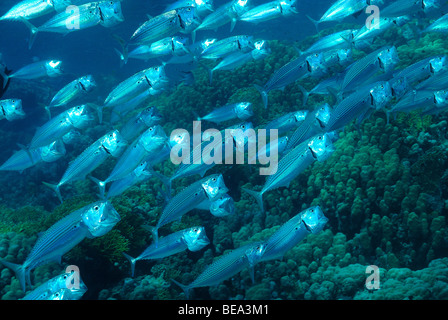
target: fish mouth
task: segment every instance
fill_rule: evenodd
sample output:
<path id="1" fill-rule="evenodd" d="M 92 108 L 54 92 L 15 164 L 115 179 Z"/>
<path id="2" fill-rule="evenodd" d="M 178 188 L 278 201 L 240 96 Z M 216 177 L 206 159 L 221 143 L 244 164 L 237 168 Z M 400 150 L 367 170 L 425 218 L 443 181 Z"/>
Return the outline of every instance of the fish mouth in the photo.
<path id="1" fill-rule="evenodd" d="M 310 149 L 312 156 L 315 157 L 313 158 L 317 160 L 318 158 L 318 156 L 316 152 L 310 147 L 309 146 L 309 151 Z"/>
<path id="2" fill-rule="evenodd" d="M 304 225 L 307 231 L 311 233 L 312 231 L 311 227 L 309 226 L 308 225 L 305 221 L 302 220 L 302 222 Z"/>

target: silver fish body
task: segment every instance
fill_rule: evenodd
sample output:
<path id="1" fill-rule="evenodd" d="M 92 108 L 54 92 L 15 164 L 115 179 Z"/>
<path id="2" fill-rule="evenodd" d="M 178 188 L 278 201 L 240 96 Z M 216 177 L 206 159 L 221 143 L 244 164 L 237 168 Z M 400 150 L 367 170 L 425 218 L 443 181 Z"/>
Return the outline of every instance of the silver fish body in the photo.
<path id="1" fill-rule="evenodd" d="M 210 113 L 205 116 L 198 119 L 200 121 L 204 120 L 215 123 L 219 123 L 235 119 L 246 120 L 253 116 L 252 104 L 249 102 L 241 102 L 237 103 L 231 104 L 217 108 Z"/>
<path id="2" fill-rule="evenodd" d="M 195 30 L 195 32 L 199 30 L 207 30 L 216 29 L 221 26 L 230 22 L 231 18 L 229 14 L 230 11 L 232 6 L 232 2 L 228 2 L 218 8 L 213 12 L 205 17 L 202 22 Z"/>
<path id="3" fill-rule="evenodd" d="M 208 47 L 203 51 L 201 55 L 201 59 L 216 59 L 224 57 L 234 52 L 240 52 L 244 53 L 249 52 L 255 48 L 253 42 L 252 36 L 242 35 L 238 35 L 222 39 L 214 43 Z"/>
<path id="4" fill-rule="evenodd" d="M 134 116 L 126 122 L 120 130 L 121 133 L 124 139 L 128 141 L 132 141 L 146 129 L 153 126 L 158 125 L 162 120 L 162 115 L 158 112 L 156 107 L 152 106 L 141 111 Z"/>
<path id="5" fill-rule="evenodd" d="M 387 74 L 387 73 L 391 72 L 399 60 L 397 51 L 395 47 L 391 46 L 378 49 L 352 64 L 347 71 L 341 86 L 341 90 L 350 90 L 357 85 L 363 84 L 367 80 L 371 78 L 375 74 L 380 71 Z"/>
<path id="6" fill-rule="evenodd" d="M 320 207 L 314 206 L 303 211 L 296 215 L 285 223 L 271 236 L 265 241 L 265 250 L 259 262 L 277 259 L 282 259 L 285 253 L 291 249 L 310 234 L 316 234 L 320 232 L 329 220 L 324 215 Z"/>
<path id="7" fill-rule="evenodd" d="M 45 146 L 57 139 L 61 138 L 73 129 L 82 129 L 88 125 L 93 120 L 93 116 L 86 105 L 82 105 L 71 108 L 65 111 L 48 121 L 42 126 L 37 129 L 30 143 L 29 148 L 31 149 Z"/>
<path id="8" fill-rule="evenodd" d="M 241 16 L 240 20 L 253 23 L 258 23 L 275 19 L 281 17 L 288 16 L 298 12 L 294 7 L 296 0 L 280 0 L 278 1 L 274 1 L 260 5 L 248 11 Z"/>
<path id="9" fill-rule="evenodd" d="M 131 187 L 151 178 L 153 176 L 152 171 L 145 169 L 149 165 L 145 162 L 143 162 L 130 173 L 124 177 L 120 179 L 113 181 L 108 189 L 106 198 L 109 199 L 113 197 L 118 196 Z"/>
<path id="10" fill-rule="evenodd" d="M 264 252 L 264 247 L 262 243 L 257 242 L 245 245 L 230 251 L 216 259 L 202 271 L 202 272 L 194 281 L 187 285 L 184 285 L 174 280 L 173 281 L 183 289 L 188 299 L 189 297 L 189 292 L 194 288 L 211 286 L 219 284 L 223 281 L 230 278 L 244 269 L 253 267 L 261 258 Z"/>
<path id="11" fill-rule="evenodd" d="M 415 88 L 417 90 L 430 90 L 434 91 L 441 90 L 448 87 L 448 70 L 444 70 L 440 72 L 416 85 Z"/>
<path id="12" fill-rule="evenodd" d="M 103 184 L 124 178 L 126 176 L 136 169 L 139 164 L 143 162 L 148 155 L 154 155 L 167 144 L 167 138 L 165 133 L 160 125 L 157 125 L 150 127 L 146 130 L 128 146 L 117 162 L 107 179 L 103 181 Z"/>
<path id="13" fill-rule="evenodd" d="M 404 15 L 410 15 L 415 14 L 419 12 L 423 12 L 424 6 L 424 2 L 421 0 L 400 0 L 391 2 L 388 6 L 381 9 L 381 17 L 388 17 L 392 18 Z"/>
<path id="14" fill-rule="evenodd" d="M 213 1 L 211 0 L 178 0 L 165 8 L 165 12 L 184 7 L 189 7 L 191 6 L 196 7 L 197 12 L 200 17 L 202 17 L 214 11 L 213 7 Z"/>
<path id="15" fill-rule="evenodd" d="M 296 111 L 290 112 L 271 121 L 265 126 L 262 128 L 266 130 L 266 135 L 270 135 L 270 130 L 277 129 L 277 136 L 281 136 L 294 129 L 298 127 L 305 119 L 308 113 L 307 109 Z"/>
<path id="16" fill-rule="evenodd" d="M 320 19 L 319 22 L 330 21 L 340 21 L 349 16 L 357 13 L 366 8 L 369 4 L 374 4 L 373 1 L 363 0 L 338 0 L 326 11 Z"/>
<path id="17" fill-rule="evenodd" d="M 20 20 L 21 17 L 28 20 L 40 17 L 49 13 L 54 12 L 53 2 L 49 0 L 44 1 L 40 0 L 25 0 L 20 2 L 14 6 L 6 13 L 0 18 L 0 20 Z"/>
<path id="18" fill-rule="evenodd" d="M 218 174 L 214 174 L 197 181 L 192 184 L 174 196 L 165 207 L 156 225 L 152 231 L 156 247 L 158 242 L 158 230 L 163 226 L 176 220 L 180 220 L 182 216 L 197 207 L 202 202 L 207 199 L 213 199 L 228 191 L 227 187 L 225 185 L 222 175 Z"/>
<path id="19" fill-rule="evenodd" d="M 66 150 L 64 144 L 60 139 L 46 146 L 30 150 L 26 150 L 22 149 L 16 152 L 7 160 L 0 167 L 0 171 L 22 171 L 38 164 L 44 162 L 48 163 L 56 161 L 62 157 L 66 154 Z"/>
<path id="20" fill-rule="evenodd" d="M 86 179 L 84 178 L 99 166 L 109 157 L 118 157 L 126 143 L 122 138 L 117 129 L 109 132 L 97 140 L 88 147 L 70 163 L 62 177 L 56 185 L 52 185 L 44 182 L 44 184 L 53 189 L 56 193 L 60 201 L 62 202 L 62 197 L 60 191 L 61 186 L 69 182 Z"/>
<path id="21" fill-rule="evenodd" d="M 448 62 L 447 56 L 441 56 L 429 57 L 412 64 L 400 71 L 394 74 L 394 78 L 406 78 L 406 80 L 410 85 L 414 85 L 428 78 L 436 75 L 447 70 L 447 66 Z"/>
<path id="22" fill-rule="evenodd" d="M 331 114 L 331 110 L 329 104 L 324 104 L 324 105 L 316 107 L 313 112 L 308 112 L 302 122 L 300 122 L 295 131 L 291 134 L 289 136 L 288 142 L 284 152 L 288 152 L 306 140 L 319 133 L 323 131 L 327 124 L 329 120 Z"/>
<path id="23" fill-rule="evenodd" d="M 143 44 L 156 41 L 173 35 L 178 32 L 185 33 L 189 33 L 194 30 L 199 23 L 195 7 L 184 7 L 176 9 L 161 14 L 155 17 L 150 19 L 140 26 L 134 33 L 131 38 L 130 43 L 135 44 Z"/>
<path id="24" fill-rule="evenodd" d="M 391 107 L 390 113 L 403 112 L 409 112 L 420 109 L 427 114 L 437 113 L 439 111 L 444 109 L 448 104 L 447 98 L 448 98 L 446 90 L 434 91 L 421 91 L 413 90 L 402 97 L 396 104 Z"/>
<path id="25" fill-rule="evenodd" d="M 306 169 L 315 161 L 324 161 L 335 151 L 331 140 L 329 136 L 325 134 L 321 135 L 320 134 L 305 141 L 288 152 L 284 154 L 278 163 L 277 167 L 274 172 L 269 175 L 264 184 L 261 191 L 257 192 L 246 188 L 241 188 L 255 198 L 262 212 L 264 211 L 263 200 L 262 195 L 268 191 L 283 187 L 288 187 L 291 181 Z"/>
<path id="26" fill-rule="evenodd" d="M 195 209 L 209 211 L 213 215 L 217 217 L 222 217 L 231 215 L 235 213 L 235 206 L 233 198 L 227 194 L 223 194 L 217 198 L 213 200 L 207 199 L 200 203 Z"/>
<path id="27" fill-rule="evenodd" d="M 48 107 L 49 108 L 53 107 L 57 107 L 65 105 L 73 101 L 82 95 L 90 92 L 96 87 L 96 83 L 92 75 L 87 75 L 74 80 L 69 83 L 57 92 L 51 101 Z"/>
<path id="28" fill-rule="evenodd" d="M 289 138 L 288 136 L 284 136 L 270 142 L 259 149 L 256 155 L 248 159 L 248 163 L 250 164 L 254 163 L 259 160 L 261 155 L 266 156 L 267 154 L 272 155 L 273 153 L 278 155 L 279 158 L 284 154 L 288 143 Z"/>
<path id="29" fill-rule="evenodd" d="M 64 11 L 56 15 L 40 26 L 35 30 L 31 31 L 35 33 L 40 32 L 49 32 L 65 34 L 72 32 L 89 28 L 93 27 L 97 25 L 101 22 L 101 12 L 99 7 L 97 3 L 92 2 L 79 6 L 77 12 Z M 76 26 L 73 26 L 73 28 L 69 27 L 69 23 L 72 21 L 76 21 Z"/>
<path id="30" fill-rule="evenodd" d="M 424 30 L 426 32 L 448 33 L 448 13 L 443 16 L 435 21 Z"/>
<path id="31" fill-rule="evenodd" d="M 357 30 L 353 29 L 348 29 L 340 31 L 331 34 L 326 36 L 320 39 L 310 46 L 303 54 L 305 55 L 318 52 L 322 52 L 331 50 L 335 49 L 339 49 L 350 48 L 350 42 L 353 38 Z"/>
<path id="32" fill-rule="evenodd" d="M 255 86 L 260 93 L 262 97 L 265 108 L 267 108 L 268 102 L 268 93 L 273 90 L 282 89 L 286 86 L 300 79 L 313 74 L 313 72 L 319 72 L 319 69 L 323 68 L 323 55 L 318 53 L 306 57 L 304 56 L 299 57 L 291 61 L 277 70 L 263 87 L 256 85 Z"/>
<path id="33" fill-rule="evenodd" d="M 138 256 L 134 258 L 126 254 L 123 255 L 131 262 L 131 275 L 134 276 L 135 266 L 136 262 L 140 260 L 160 259 L 188 250 L 195 252 L 200 250 L 209 244 L 210 242 L 205 232 L 205 228 L 201 226 L 197 226 L 186 229 L 184 229 L 160 238 L 157 245 L 154 243 L 149 246 Z"/>
<path id="34" fill-rule="evenodd" d="M 55 77 L 60 76 L 63 72 L 61 67 L 62 63 L 61 61 L 53 60 L 48 60 L 44 61 L 39 61 L 26 66 L 20 69 L 7 77 L 11 78 L 24 79 L 30 80 L 44 77 Z"/>
<path id="35" fill-rule="evenodd" d="M 347 124 L 364 113 L 370 110 L 381 109 L 392 97 L 392 91 L 389 82 L 380 82 L 373 85 L 362 88 L 345 98 L 332 109 L 331 115 L 329 120 L 325 127 L 327 132 L 341 129 Z"/>

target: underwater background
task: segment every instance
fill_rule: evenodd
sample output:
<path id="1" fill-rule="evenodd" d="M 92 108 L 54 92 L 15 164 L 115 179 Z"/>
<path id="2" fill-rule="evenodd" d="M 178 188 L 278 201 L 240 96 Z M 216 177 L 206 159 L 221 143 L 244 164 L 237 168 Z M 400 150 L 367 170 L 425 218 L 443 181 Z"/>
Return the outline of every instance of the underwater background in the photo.
<path id="1" fill-rule="evenodd" d="M 385 112 L 376 112 L 360 124 L 360 131 L 353 122 L 346 126 L 335 143 L 335 153 L 324 162 L 315 162 L 286 187 L 265 194 L 265 212 L 261 212 L 253 198 L 240 189 L 263 185 L 265 178 L 248 165 L 216 166 L 209 173 L 222 173 L 237 210 L 233 215 L 220 218 L 203 211 L 192 210 L 179 221 L 163 227 L 160 232 L 166 234 L 196 225 L 204 226 L 211 244 L 197 252 L 186 251 L 158 260 L 139 261 L 132 278 L 129 263 L 122 253 L 138 256 L 153 240 L 151 233 L 141 226 L 156 224 L 164 206 L 163 186 L 159 180 L 153 179 L 132 187 L 110 201 L 121 217 L 121 221 L 103 237 L 85 240 L 63 256 L 62 264 L 52 263 L 38 267 L 31 274 L 34 287 L 63 272 L 67 265 L 77 265 L 88 288 L 82 299 L 156 300 L 169 299 L 185 299 L 185 293 L 169 279 L 190 283 L 217 257 L 230 250 L 251 242 L 267 238 L 294 215 L 311 206 L 318 204 L 329 221 L 322 232 L 309 236 L 285 254 L 283 259 L 263 262 L 255 266 L 255 284 L 251 280 L 249 271 L 245 270 L 216 286 L 194 289 L 190 298 L 197 299 L 448 299 L 448 205 L 447 112 L 422 116 L 418 111 L 407 114 L 401 112 L 387 123 Z M 271 54 L 262 60 L 249 62 L 234 71 L 216 71 L 211 85 L 205 67 L 167 66 L 167 75 L 174 78 L 181 71 L 192 70 L 195 83 L 175 85 L 130 113 L 129 117 L 148 106 L 155 106 L 163 116 L 162 126 L 167 134 L 177 128 L 191 129 L 195 114 L 205 114 L 222 105 L 245 100 L 253 104 L 254 116 L 251 121 L 257 128 L 286 113 L 302 109 L 309 110 L 325 102 L 335 105 L 332 95 L 311 95 L 305 107 L 299 84 L 310 91 L 320 80 L 311 78 L 303 79 L 269 94 L 269 107 L 265 110 L 259 93 L 252 84 L 265 84 L 275 71 L 296 57 L 319 38 L 314 25 L 304 15 L 319 18 L 332 4 L 331 0 L 298 1 L 298 14 L 264 23 L 258 26 L 237 22 L 232 34 L 227 24 L 215 30 L 197 32 L 197 36 L 222 38 L 237 34 L 249 34 L 269 42 Z M 62 85 L 83 74 L 93 74 L 98 86 L 88 96 L 90 102 L 100 103 L 118 83 L 148 66 L 160 64 L 159 60 L 131 60 L 122 67 L 114 48 L 119 47 L 114 35 L 127 39 L 147 18 L 147 14 L 154 16 L 162 12 L 168 3 L 164 1 L 125 0 L 121 3 L 125 22 L 111 28 L 92 28 L 64 36 L 51 33 L 39 33 L 31 50 L 28 49 L 29 31 L 21 22 L 0 21 L 0 51 L 9 69 L 15 70 L 36 60 L 57 59 L 64 62 L 64 75 L 58 78 L 12 81 L 3 99 L 15 97 L 22 99 L 26 118 L 12 122 L 0 121 L 0 163 L 5 162 L 22 145 L 31 140 L 36 129 L 48 120 L 44 108 Z M 87 127 L 77 142 L 67 147 L 67 154 L 56 162 L 43 164 L 18 172 L 0 171 L 0 258 L 19 264 L 24 262 L 39 234 L 67 214 L 97 200 L 98 187 L 89 179 L 63 185 L 64 203 L 60 203 L 52 190 L 43 185 L 42 181 L 58 181 L 71 161 L 89 145 L 110 130 L 110 124 L 104 122 Z M 448 39 L 444 33 L 418 33 L 434 16 L 415 17 L 405 26 L 388 30 L 373 41 L 372 50 L 394 44 L 400 58 L 397 70 L 427 57 L 448 54 Z M 12 270 L 0 264 L 0 295 L 3 300 L 19 299 L 25 296 Z M 349 18 L 339 23 L 329 23 L 321 27 L 320 36 L 364 25 L 365 14 L 357 18 Z M 366 268 L 371 265 L 380 267 L 380 290 L 366 290 Z M 105 179 L 117 160 L 108 159 L 91 174 Z M 176 165 L 167 160 L 153 168 L 169 178 L 173 173 Z M 195 176 L 180 179 L 173 183 L 173 195 L 199 178 Z M 5 0 L 0 3 L 0 13 L 7 12 L 17 1 Z M 39 25 L 47 20 L 47 15 L 32 22 Z M 365 56 L 364 51 L 354 50 L 354 57 Z M 216 8 L 226 1 L 214 1 Z"/>

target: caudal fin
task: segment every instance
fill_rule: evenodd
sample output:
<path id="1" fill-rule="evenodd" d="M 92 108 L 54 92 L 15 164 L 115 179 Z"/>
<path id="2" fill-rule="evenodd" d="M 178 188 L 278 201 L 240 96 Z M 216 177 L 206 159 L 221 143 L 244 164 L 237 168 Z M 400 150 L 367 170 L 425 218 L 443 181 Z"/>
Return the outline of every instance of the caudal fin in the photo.
<path id="1" fill-rule="evenodd" d="M 303 86 L 299 85 L 298 86 L 298 87 L 301 91 L 303 95 L 303 105 L 304 107 L 307 103 L 309 95 L 309 93 Z"/>
<path id="2" fill-rule="evenodd" d="M 177 285 L 183 290 L 185 294 L 187 299 L 189 299 L 190 293 L 191 288 L 187 285 L 182 284 L 179 282 L 171 278 L 170 280 Z"/>
<path id="3" fill-rule="evenodd" d="M 263 103 L 263 104 L 265 108 L 266 109 L 268 105 L 268 94 L 264 89 L 264 88 L 258 85 L 254 84 L 254 87 L 258 90 L 261 95 Z"/>
<path id="4" fill-rule="evenodd" d="M 261 210 L 261 212 L 264 212 L 263 200 L 262 198 L 263 192 L 261 191 L 259 192 L 248 189 L 243 187 L 242 189 L 250 195 L 254 197 L 258 204 Z"/>
<path id="5" fill-rule="evenodd" d="M 134 258 L 127 254 L 123 252 L 124 257 L 128 259 L 131 265 L 131 277 L 134 277 L 135 267 L 135 263 L 136 265 L 137 258 Z"/>
<path id="6" fill-rule="evenodd" d="M 320 21 L 315 20 L 308 15 L 305 16 L 315 25 L 316 31 L 318 34 L 319 32 L 319 27 Z"/>
<path id="7" fill-rule="evenodd" d="M 104 181 L 102 181 L 94 177 L 89 175 L 88 177 L 94 182 L 98 185 L 99 189 L 99 194 L 100 198 L 104 199 L 105 197 L 105 192 L 106 182 Z"/>
<path id="8" fill-rule="evenodd" d="M 37 27 L 36 27 L 23 17 L 20 17 L 20 20 L 27 26 L 30 31 L 30 37 L 28 47 L 30 50 L 35 40 L 36 36 L 38 32 L 39 31 Z"/>
<path id="9" fill-rule="evenodd" d="M 57 184 L 52 184 L 45 182 L 43 182 L 44 185 L 50 188 L 55 192 L 61 203 L 63 203 L 63 201 L 60 191 L 59 187 L 60 188 L 59 184 L 55 185 Z"/>
<path id="10" fill-rule="evenodd" d="M 9 262 L 5 260 L 1 259 L 0 258 L 0 263 L 4 265 L 6 267 L 11 269 L 15 272 L 16 276 L 16 277 L 19 281 L 23 291 L 25 292 L 26 290 L 26 275 L 25 268 L 21 265 Z"/>

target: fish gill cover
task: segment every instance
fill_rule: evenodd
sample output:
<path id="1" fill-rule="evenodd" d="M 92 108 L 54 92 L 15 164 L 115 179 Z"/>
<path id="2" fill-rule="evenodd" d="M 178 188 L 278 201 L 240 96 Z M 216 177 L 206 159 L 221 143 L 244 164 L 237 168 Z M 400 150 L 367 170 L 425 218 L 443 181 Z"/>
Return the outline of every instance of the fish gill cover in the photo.
<path id="1" fill-rule="evenodd" d="M 115 1 L 52 0 L 47 2 L 6 0 L 0 4 L 0 164 L 0 295 L 2 299 L 75 300 L 184 300 L 270 300 L 448 299 L 448 224 L 448 179 L 447 138 L 448 76 L 447 3 L 443 1 L 386 0 L 246 1 L 237 0 Z"/>

